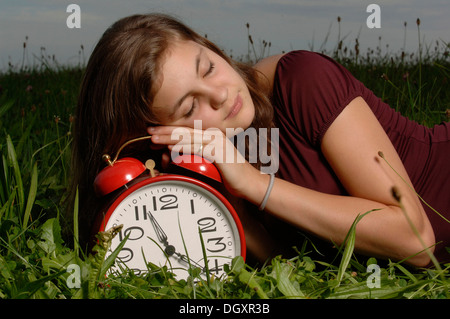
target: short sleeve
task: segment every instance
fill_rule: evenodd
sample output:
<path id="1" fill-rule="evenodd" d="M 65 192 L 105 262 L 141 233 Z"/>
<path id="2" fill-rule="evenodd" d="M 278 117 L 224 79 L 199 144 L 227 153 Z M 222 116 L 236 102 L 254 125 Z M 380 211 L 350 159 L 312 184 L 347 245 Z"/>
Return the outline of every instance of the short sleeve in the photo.
<path id="1" fill-rule="evenodd" d="M 363 85 L 353 77 L 349 71 L 327 56 L 317 53 L 306 51 L 293 51 L 283 56 L 278 63 L 274 82 L 273 103 L 280 117 L 307 140 L 313 147 L 320 147 L 323 136 L 332 123 L 344 108 L 355 98 L 362 95 Z"/>

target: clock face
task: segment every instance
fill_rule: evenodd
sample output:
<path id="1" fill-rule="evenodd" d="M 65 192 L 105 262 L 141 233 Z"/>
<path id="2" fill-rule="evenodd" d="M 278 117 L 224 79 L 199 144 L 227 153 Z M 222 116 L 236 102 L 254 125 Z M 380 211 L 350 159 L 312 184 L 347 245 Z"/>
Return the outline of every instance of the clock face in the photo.
<path id="1" fill-rule="evenodd" d="M 187 279 L 189 267 L 199 267 L 204 275 L 207 266 L 210 273 L 220 277 L 224 272 L 224 264 L 230 264 L 234 257 L 241 255 L 245 258 L 245 242 L 242 227 L 234 210 L 221 194 L 206 184 L 187 177 L 175 175 L 149 178 L 132 186 L 119 197 L 110 208 L 107 213 L 101 230 L 105 230 L 123 223 L 123 228 L 114 238 L 108 255 L 119 245 L 122 240 L 129 236 L 118 256 L 118 260 L 112 270 L 118 269 L 124 265 L 138 274 L 148 272 L 147 263 L 152 263 L 158 266 L 167 266 L 169 270 L 175 273 L 178 279 Z M 204 251 L 202 246 L 201 239 L 203 239 Z M 207 257 L 205 262 L 204 252 Z"/>

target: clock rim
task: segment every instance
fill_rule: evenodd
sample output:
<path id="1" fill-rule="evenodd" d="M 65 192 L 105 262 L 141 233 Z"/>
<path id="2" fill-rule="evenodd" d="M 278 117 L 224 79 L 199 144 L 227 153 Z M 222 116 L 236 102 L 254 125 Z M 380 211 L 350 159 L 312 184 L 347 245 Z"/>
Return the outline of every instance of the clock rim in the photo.
<path id="1" fill-rule="evenodd" d="M 98 228 L 98 232 L 103 232 L 111 216 L 119 204 L 134 191 L 149 184 L 162 181 L 181 181 L 193 184 L 205 189 L 221 201 L 230 213 L 238 231 L 240 247 L 240 254 L 244 261 L 246 260 L 246 241 L 243 226 L 237 213 L 234 208 L 224 195 L 223 195 L 217 190 L 204 182 L 187 176 L 167 174 L 153 177 L 148 177 L 137 182 L 120 193 L 113 201 L 102 215 L 100 224 Z"/>

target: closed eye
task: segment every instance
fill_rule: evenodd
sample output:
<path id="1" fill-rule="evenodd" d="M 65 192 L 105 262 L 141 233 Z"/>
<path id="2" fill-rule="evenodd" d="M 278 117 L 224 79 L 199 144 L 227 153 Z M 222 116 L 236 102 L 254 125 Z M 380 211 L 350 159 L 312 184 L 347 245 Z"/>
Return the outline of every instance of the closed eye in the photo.
<path id="1" fill-rule="evenodd" d="M 188 112 L 184 115 L 185 118 L 189 118 L 193 113 L 194 112 L 196 107 L 196 103 L 195 99 L 194 99 L 191 107 Z M 212 73 L 215 67 L 215 65 L 211 60 L 209 66 L 209 67 L 204 76 L 205 77 Z"/>
<path id="2" fill-rule="evenodd" d="M 216 65 L 212 62 L 210 62 L 210 65 L 207 71 L 204 76 L 206 77 L 207 76 L 214 70 L 215 66 Z"/>
<path id="3" fill-rule="evenodd" d="M 188 112 L 184 115 L 185 118 L 189 118 L 193 113 L 196 107 L 195 98 L 192 103 L 192 105 Z"/>

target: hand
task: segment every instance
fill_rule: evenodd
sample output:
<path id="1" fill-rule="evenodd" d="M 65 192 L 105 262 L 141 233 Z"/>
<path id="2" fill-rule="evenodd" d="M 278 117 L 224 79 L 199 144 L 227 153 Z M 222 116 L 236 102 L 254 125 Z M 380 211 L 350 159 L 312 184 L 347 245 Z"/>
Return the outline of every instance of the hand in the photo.
<path id="1" fill-rule="evenodd" d="M 165 246 L 165 252 L 168 256 L 172 256 L 176 251 L 175 247 L 171 245 L 169 245 L 168 240 L 168 238 L 166 234 L 154 217 L 152 213 L 149 210 L 148 215 L 151 223 L 154 229 L 159 241 Z"/>
<path id="2" fill-rule="evenodd" d="M 151 223 L 159 240 L 165 247 L 164 251 L 169 257 L 175 255 L 183 261 L 189 264 L 192 263 L 196 265 L 197 267 L 202 268 L 202 266 L 194 261 L 190 259 L 185 255 L 181 254 L 176 251 L 176 248 L 168 243 L 168 238 L 166 234 L 154 217 L 152 213 L 149 210 L 148 215 Z"/>
<path id="3" fill-rule="evenodd" d="M 172 151 L 172 157 L 181 153 L 195 154 L 200 155 L 214 163 L 221 173 L 224 185 L 231 194 L 235 196 L 246 198 L 250 190 L 254 187 L 254 183 L 257 179 L 262 177 L 258 170 L 248 163 L 222 131 L 213 129 L 203 130 L 184 127 L 169 126 L 149 127 L 149 132 L 152 136 L 152 142 L 156 144 L 165 145 Z M 267 181 L 261 180 L 263 184 Z M 259 197 L 263 198 L 264 194 Z M 245 176 L 249 178 L 241 178 Z"/>
<path id="4" fill-rule="evenodd" d="M 185 255 L 175 252 L 175 256 L 176 254 L 180 259 L 181 260 L 186 263 L 188 264 L 192 264 L 192 263 L 196 265 L 198 267 L 202 269 L 205 268 L 199 264 L 191 259 L 190 259 Z"/>

